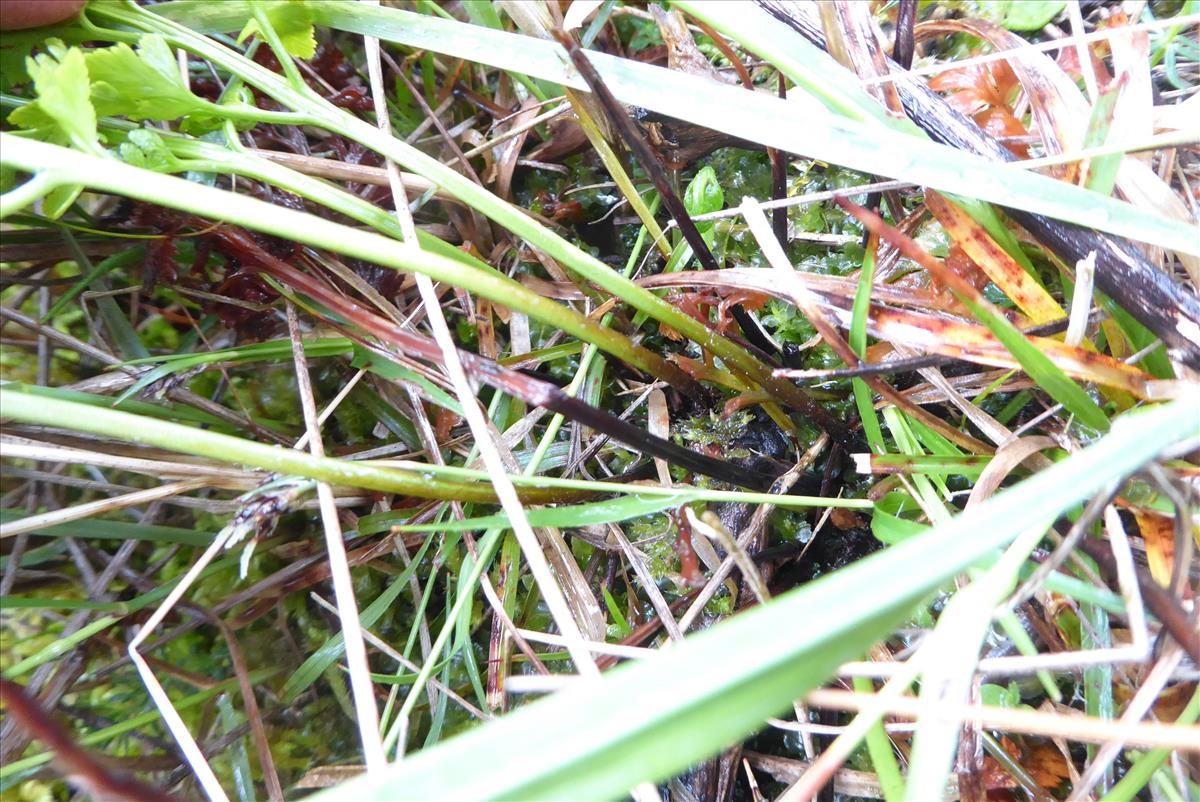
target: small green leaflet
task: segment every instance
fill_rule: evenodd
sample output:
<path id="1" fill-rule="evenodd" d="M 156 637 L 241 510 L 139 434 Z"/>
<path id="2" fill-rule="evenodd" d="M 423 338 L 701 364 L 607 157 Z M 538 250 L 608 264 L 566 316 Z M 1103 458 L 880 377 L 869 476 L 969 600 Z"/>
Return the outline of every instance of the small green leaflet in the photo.
<path id="1" fill-rule="evenodd" d="M 54 128 L 53 133 L 45 140 L 58 144 L 68 144 L 76 149 L 95 154 L 102 153 L 96 130 L 96 115 L 89 98 L 89 72 L 82 52 L 77 48 L 68 48 L 59 40 L 49 40 L 46 44 L 46 52 L 26 60 L 26 68 L 33 81 L 38 96 L 34 102 L 13 111 L 9 116 L 9 121 L 26 129 Z"/>
<path id="2" fill-rule="evenodd" d="M 92 154 L 104 153 L 97 135 L 96 114 L 89 100 L 88 72 L 82 52 L 77 48 L 67 48 L 60 40 L 52 39 L 46 42 L 46 52 L 26 59 L 26 69 L 33 81 L 38 96 L 34 102 L 13 111 L 8 118 L 10 122 L 26 129 L 37 129 L 42 140 L 60 145 L 67 145 Z M 56 219 L 68 210 L 83 189 L 80 184 L 58 185 L 45 195 L 42 212 L 50 219 Z"/>
<path id="3" fill-rule="evenodd" d="M 688 185 L 685 191 L 684 204 L 689 214 L 697 216 L 721 210 L 724 204 L 724 194 L 714 169 L 706 165 L 696 175 Z"/>
<path id="4" fill-rule="evenodd" d="M 185 165 L 168 150 L 159 135 L 150 129 L 137 129 L 129 133 L 125 141 L 117 147 L 118 154 L 122 161 L 137 167 L 163 173 L 174 173 L 183 171 Z"/>
<path id="5" fill-rule="evenodd" d="M 142 36 L 136 52 L 126 44 L 120 43 L 112 47 L 91 50 L 86 57 L 87 69 L 92 81 L 91 96 L 97 114 L 101 116 L 123 116 L 137 120 L 167 120 L 213 110 L 213 105 L 191 93 L 180 75 L 178 63 L 164 40 L 158 35 Z"/>
<path id="6" fill-rule="evenodd" d="M 266 4 L 264 8 L 268 19 L 286 50 L 291 55 L 301 59 L 311 59 L 316 53 L 316 41 L 311 13 L 306 3 L 296 0 L 290 2 Z M 237 38 L 239 44 L 243 43 L 251 36 L 260 32 L 257 20 L 250 19 Z"/>

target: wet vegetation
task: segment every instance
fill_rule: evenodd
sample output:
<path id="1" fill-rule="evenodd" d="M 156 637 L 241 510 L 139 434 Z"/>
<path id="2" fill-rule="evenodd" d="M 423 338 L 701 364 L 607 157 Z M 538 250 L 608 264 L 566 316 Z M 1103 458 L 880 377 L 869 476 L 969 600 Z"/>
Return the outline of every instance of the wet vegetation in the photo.
<path id="1" fill-rule="evenodd" d="M 0 419 L 3 423 L 0 522 L 0 799 L 701 799 L 1192 799 L 1200 795 L 1196 503 L 1200 352 L 1196 1 L 965 0 L 779 3 L 476 0 L 392 3 L 90 0 L 80 17 L 0 36 Z"/>

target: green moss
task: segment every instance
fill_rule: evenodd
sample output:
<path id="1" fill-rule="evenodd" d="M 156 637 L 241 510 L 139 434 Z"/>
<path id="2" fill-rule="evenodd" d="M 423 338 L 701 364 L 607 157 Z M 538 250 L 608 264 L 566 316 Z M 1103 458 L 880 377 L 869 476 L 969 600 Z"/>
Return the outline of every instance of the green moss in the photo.
<path id="1" fill-rule="evenodd" d="M 806 544 L 812 537 L 812 527 L 805 513 L 782 509 L 775 509 L 770 518 L 771 545 L 784 545 L 793 543 Z"/>
<path id="2" fill-rule="evenodd" d="M 676 425 L 674 434 L 686 444 L 692 447 L 717 446 L 721 448 L 723 458 L 727 459 L 751 456 L 747 449 L 730 447 L 732 443 L 741 435 L 753 419 L 753 413 L 748 410 L 742 410 L 727 417 L 712 412 L 681 421 Z"/>

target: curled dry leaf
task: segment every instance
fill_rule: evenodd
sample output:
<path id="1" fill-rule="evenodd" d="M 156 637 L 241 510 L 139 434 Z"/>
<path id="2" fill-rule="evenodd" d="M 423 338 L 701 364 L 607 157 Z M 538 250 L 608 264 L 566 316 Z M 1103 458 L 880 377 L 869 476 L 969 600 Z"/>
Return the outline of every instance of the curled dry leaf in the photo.
<path id="1" fill-rule="evenodd" d="M 564 30 L 571 31 L 581 27 L 603 4 L 603 0 L 573 0 L 563 18 L 562 26 Z"/>
<path id="2" fill-rule="evenodd" d="M 974 120 L 983 130 L 1001 142 L 1026 137 L 1028 132 L 1023 122 L 1015 116 L 1012 106 L 1017 96 L 1018 82 L 1012 68 L 1005 61 L 994 61 L 944 71 L 929 80 L 930 88 L 947 94 L 946 100 L 955 109 Z M 1020 158 L 1029 158 L 1029 146 L 1019 141 L 1004 144 L 1008 149 Z M 923 23 L 917 26 L 918 31 L 922 29 Z"/>

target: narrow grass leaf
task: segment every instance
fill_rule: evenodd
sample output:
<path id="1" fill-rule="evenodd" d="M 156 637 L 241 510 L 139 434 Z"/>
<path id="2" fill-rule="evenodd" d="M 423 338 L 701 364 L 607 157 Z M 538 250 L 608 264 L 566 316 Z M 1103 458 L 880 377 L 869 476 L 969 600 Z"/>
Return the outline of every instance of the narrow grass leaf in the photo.
<path id="1" fill-rule="evenodd" d="M 805 691 L 825 680 L 841 661 L 861 652 L 911 612 L 911 606 L 958 572 L 992 555 L 1026 529 L 1057 515 L 1112 480 L 1128 474 L 1170 444 L 1200 430 L 1200 424 L 1176 402 L 1120 420 L 1110 435 L 1061 463 L 926 533 L 786 594 L 678 644 L 669 651 L 616 669 L 598 680 L 579 680 L 556 694 L 372 774 L 314 796 L 323 801 L 432 798 L 606 799 L 621 796 L 638 783 L 663 779 L 749 734 Z M 479 754 L 506 768 L 504 772 L 462 772 Z M 877 591 L 881 586 L 896 590 L 881 601 Z"/>
<path id="2" fill-rule="evenodd" d="M 632 495 L 604 501 L 575 505 L 529 509 L 527 515 L 531 525 L 537 527 L 576 528 L 618 522 L 653 514 L 685 503 L 689 496 L 698 500 L 701 495 L 683 492 L 676 496 L 643 496 Z M 386 531 L 409 532 L 440 532 L 481 530 L 493 527 L 508 527 L 508 518 L 503 514 L 498 514 L 437 523 L 410 525 L 396 525 L 391 522 L 411 517 L 411 511 L 378 513 L 360 517 L 359 522 L 359 533 L 365 535 Z"/>
<path id="3" fill-rule="evenodd" d="M 1188 253 L 1200 253 L 1200 247 L 1189 227 L 1123 202 L 1097 198 L 1094 193 L 1012 167 L 999 165 L 960 151 L 883 128 L 824 113 L 818 108 L 718 84 L 708 80 L 594 52 L 589 56 L 618 100 L 793 153 L 802 141 L 803 155 L 865 172 L 897 178 L 1022 209 Z M 320 24 L 519 72 L 585 90 L 583 81 L 571 72 L 555 43 L 390 8 L 327 3 L 317 6 L 315 20 Z M 245 4 L 230 1 L 202 11 L 195 5 L 157 7 L 156 12 L 183 19 L 196 29 L 238 27 L 247 17 Z M 740 20 L 761 15 L 758 9 L 737 3 Z M 813 113 L 828 118 L 814 126 Z M 806 136 L 797 141 L 795 130 L 805 130 Z"/>
<path id="4" fill-rule="evenodd" d="M 340 632 L 330 638 L 310 656 L 304 662 L 286 681 L 280 692 L 281 697 L 290 702 L 306 690 L 330 668 L 340 657 L 344 650 L 344 635 Z M 407 587 L 412 576 L 421 565 L 425 554 L 434 539 L 428 538 L 406 568 L 392 580 L 386 589 L 359 614 L 361 626 L 369 629 L 388 611 Z"/>

